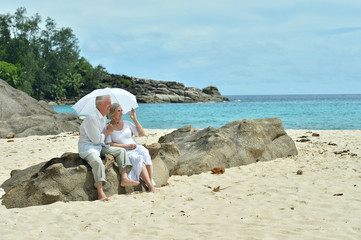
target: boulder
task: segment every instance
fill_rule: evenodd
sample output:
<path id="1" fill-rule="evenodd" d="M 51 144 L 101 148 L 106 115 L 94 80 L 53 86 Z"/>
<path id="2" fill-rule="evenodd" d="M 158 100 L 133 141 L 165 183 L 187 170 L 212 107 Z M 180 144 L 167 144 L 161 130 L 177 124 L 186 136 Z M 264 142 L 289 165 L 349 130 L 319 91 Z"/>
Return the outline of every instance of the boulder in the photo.
<path id="1" fill-rule="evenodd" d="M 8 133 L 6 137 L 7 139 L 14 138 L 16 134 L 12 132 L 11 132 L 9 133 Z"/>
<path id="2" fill-rule="evenodd" d="M 163 168 L 166 172 L 165 176 L 169 176 L 173 175 L 173 172 L 175 168 L 178 164 L 180 153 L 180 152 L 177 146 L 174 142 L 171 142 L 167 143 L 155 143 L 146 146 L 148 149 L 152 158 L 153 164 L 155 159 L 159 159 L 165 165 L 163 166 L 162 164 L 162 170 Z M 166 181 L 159 179 L 160 184 L 162 185 L 166 183 Z M 154 173 L 154 178 L 156 178 L 157 173 Z M 158 186 L 158 183 L 155 179 L 155 181 Z"/>
<path id="3" fill-rule="evenodd" d="M 58 134 L 62 132 L 74 131 L 78 131 L 81 121 L 77 115 L 73 114 L 59 114 L 54 111 L 52 107 L 44 101 L 38 101 L 23 92 L 12 87 L 4 81 L 0 79 L 0 138 L 4 138 L 11 132 L 15 134 L 15 137 L 25 137 L 31 135 L 43 135 Z"/>
<path id="4" fill-rule="evenodd" d="M 72 153 L 68 153 L 59 158 L 54 158 L 49 161 L 21 170 L 12 171 L 11 178 L 5 181 L 1 186 L 7 192 L 3 197 L 2 204 L 9 208 L 18 208 L 37 205 L 49 204 L 58 201 L 62 201 L 97 200 L 97 191 L 94 185 L 93 175 L 90 167 L 87 162 L 80 158 L 78 154 Z M 107 155 L 103 161 L 106 167 L 106 174 L 108 181 L 104 186 L 104 191 L 108 196 L 125 191 L 121 188 L 119 183 L 120 175 L 117 168 L 114 164 L 114 159 L 111 155 Z"/>
<path id="5" fill-rule="evenodd" d="M 272 119 L 237 120 L 229 123 L 218 129 L 210 127 L 205 129 L 196 131 L 190 126 L 186 126 L 160 138 L 159 144 L 174 142 L 178 147 L 180 153 L 179 160 L 172 173 L 179 175 L 188 175 L 197 174 L 208 171 L 216 167 L 228 168 L 253 163 L 260 161 L 266 161 L 298 154 L 296 146 L 293 140 L 287 135 L 279 118 L 270 118 Z"/>
<path id="6" fill-rule="evenodd" d="M 215 86 L 209 86 L 203 89 L 202 90 L 203 93 L 210 95 L 217 96 L 221 96 L 221 95 L 217 87 Z"/>
<path id="7" fill-rule="evenodd" d="M 80 158 L 78 154 L 74 153 L 66 153 L 59 158 L 54 158 L 46 162 L 41 163 L 22 170 L 13 170 L 9 179 L 4 182 L 1 186 L 5 191 L 2 202 L 7 208 L 20 208 L 30 206 L 49 204 L 59 201 L 67 202 L 68 201 L 92 201 L 97 199 L 97 191 L 94 185 L 94 180 L 91 168 L 86 161 Z M 168 167 L 175 164 L 179 157 L 179 151 L 175 144 L 156 144 L 150 151 L 152 157 L 154 181 L 157 187 L 166 185 L 170 175 Z M 103 161 L 107 178 L 107 182 L 103 187 L 104 191 L 107 196 L 111 196 L 115 194 L 120 194 L 129 193 L 135 191 L 146 191 L 145 183 L 141 181 L 141 184 L 135 187 L 120 187 L 120 181 L 121 177 L 116 163 L 112 155 L 106 155 Z"/>
<path id="8" fill-rule="evenodd" d="M 51 100 L 48 104 L 48 105 L 53 106 L 59 105 L 55 102 L 53 100 L 52 102 Z"/>

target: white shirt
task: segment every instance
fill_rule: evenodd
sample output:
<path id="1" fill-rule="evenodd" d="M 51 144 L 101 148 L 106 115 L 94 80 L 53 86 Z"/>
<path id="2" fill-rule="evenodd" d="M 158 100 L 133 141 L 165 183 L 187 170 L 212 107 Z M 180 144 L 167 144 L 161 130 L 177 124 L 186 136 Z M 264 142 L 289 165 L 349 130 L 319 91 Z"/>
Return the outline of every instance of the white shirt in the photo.
<path id="1" fill-rule="evenodd" d="M 124 124 L 122 130 L 115 130 L 107 137 L 105 142 L 107 143 L 107 144 L 111 142 L 115 143 L 124 144 L 137 144 L 137 142 L 132 138 L 132 134 L 136 136 L 139 136 L 138 130 L 134 124 L 128 121 L 124 120 L 123 122 Z"/>
<path id="2" fill-rule="evenodd" d="M 80 133 L 78 145 L 79 157 L 84 158 L 91 153 L 97 153 L 100 157 L 100 153 L 103 147 L 110 147 L 107 145 L 105 145 L 105 136 L 103 132 L 106 127 L 106 122 L 107 118 L 100 113 L 98 109 L 96 109 L 96 112 L 92 114 L 85 118 L 80 127 Z"/>

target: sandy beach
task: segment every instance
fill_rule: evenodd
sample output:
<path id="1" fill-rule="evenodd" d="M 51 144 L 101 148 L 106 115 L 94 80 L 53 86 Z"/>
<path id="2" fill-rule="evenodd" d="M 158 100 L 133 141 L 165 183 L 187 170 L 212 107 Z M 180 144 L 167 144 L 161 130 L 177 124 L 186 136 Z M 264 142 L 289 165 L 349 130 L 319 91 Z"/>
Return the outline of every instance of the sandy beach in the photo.
<path id="1" fill-rule="evenodd" d="M 58 202 L 54 204 L 17 209 L 7 209 L 1 204 L 0 209 L 0 239 L 139 239 L 361 239 L 361 130 L 286 130 L 295 141 L 306 135 L 309 142 L 295 142 L 300 155 L 226 169 L 223 175 L 214 175 L 209 172 L 191 176 L 172 176 L 169 181 L 169 185 L 158 189 L 156 194 L 138 193 L 111 196 L 109 202 L 94 201 L 90 202 Z M 0 184 L 9 178 L 11 170 L 25 168 L 61 155 L 65 152 L 77 152 L 78 137 L 72 133 L 65 133 L 55 136 L 34 136 L 23 138 L 15 138 L 13 143 L 5 139 L 0 139 L 1 158 L 0 163 Z M 156 143 L 158 138 L 172 130 L 147 130 L 147 137 L 138 139 L 139 143 Z M 302 176 L 295 173 L 299 170 L 303 170 Z M 320 137 L 313 137 L 311 133 L 318 133 Z M 219 186 L 220 192 L 212 191 Z M 0 188 L 0 196 L 5 193 Z"/>

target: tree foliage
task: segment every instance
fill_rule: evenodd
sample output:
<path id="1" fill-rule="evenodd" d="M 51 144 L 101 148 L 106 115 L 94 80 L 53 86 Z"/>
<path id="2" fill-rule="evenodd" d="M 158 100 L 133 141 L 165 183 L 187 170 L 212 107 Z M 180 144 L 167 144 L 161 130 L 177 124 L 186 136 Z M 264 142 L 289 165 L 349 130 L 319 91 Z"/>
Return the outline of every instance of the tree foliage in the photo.
<path id="1" fill-rule="evenodd" d="M 40 26 L 42 20 L 38 13 L 30 17 L 26 17 L 26 9 L 20 6 L 13 15 L 9 14 L 0 14 L 0 77 L 14 87 L 21 89 L 37 99 L 60 99 L 78 97 L 82 90 L 92 90 L 97 87 L 101 78 L 101 74 L 105 69 L 101 66 L 93 67 L 84 57 L 80 57 L 79 52 L 78 41 L 71 28 L 58 28 L 54 20 L 48 17 L 42 30 Z"/>

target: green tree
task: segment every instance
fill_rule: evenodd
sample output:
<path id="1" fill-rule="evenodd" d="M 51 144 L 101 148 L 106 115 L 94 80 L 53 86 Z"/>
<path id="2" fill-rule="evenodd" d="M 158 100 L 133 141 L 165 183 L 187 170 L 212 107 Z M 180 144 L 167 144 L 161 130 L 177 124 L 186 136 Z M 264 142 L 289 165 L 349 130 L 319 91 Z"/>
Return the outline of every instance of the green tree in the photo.
<path id="1" fill-rule="evenodd" d="M 99 83 L 100 82 L 102 78 L 102 74 L 105 70 L 104 66 L 99 65 L 94 68 L 93 67 L 84 57 L 81 57 L 78 61 L 75 67 L 75 68 L 82 77 L 83 79 L 83 83 L 84 89 L 88 90 L 92 90 L 98 87 Z"/>
<path id="2" fill-rule="evenodd" d="M 30 17 L 26 17 L 26 9 L 20 6 L 13 15 L 7 14 L 0 15 L 0 60 L 13 65 L 10 67 L 4 64 L 3 68 L 6 68 L 7 74 L 3 73 L 7 80 L 15 87 L 24 91 L 38 99 L 44 98 L 51 99 L 61 99 L 65 97 L 71 97 L 78 96 L 82 89 L 92 90 L 98 86 L 105 69 L 100 65 L 94 68 L 84 57 L 80 57 L 79 53 L 78 40 L 73 32 L 71 28 L 58 28 L 54 20 L 48 17 L 45 21 L 45 26 L 42 30 L 40 26 L 41 18 L 38 14 Z M 14 66 L 17 68 L 17 75 L 10 73 Z"/>

